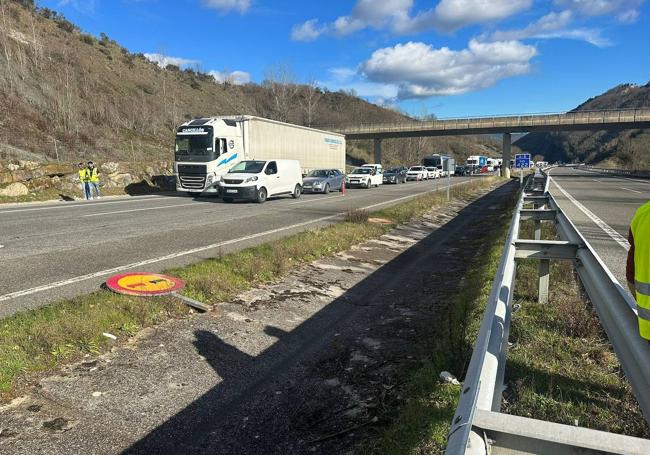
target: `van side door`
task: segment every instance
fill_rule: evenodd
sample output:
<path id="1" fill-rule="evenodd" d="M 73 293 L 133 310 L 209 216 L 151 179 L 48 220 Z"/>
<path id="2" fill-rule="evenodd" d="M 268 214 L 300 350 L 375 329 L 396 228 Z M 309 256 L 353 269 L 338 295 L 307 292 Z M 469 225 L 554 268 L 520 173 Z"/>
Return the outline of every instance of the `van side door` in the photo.
<path id="1" fill-rule="evenodd" d="M 287 190 L 282 188 L 282 179 L 278 169 L 277 161 L 268 161 L 264 169 L 267 192 L 269 196 L 282 192 Z"/>

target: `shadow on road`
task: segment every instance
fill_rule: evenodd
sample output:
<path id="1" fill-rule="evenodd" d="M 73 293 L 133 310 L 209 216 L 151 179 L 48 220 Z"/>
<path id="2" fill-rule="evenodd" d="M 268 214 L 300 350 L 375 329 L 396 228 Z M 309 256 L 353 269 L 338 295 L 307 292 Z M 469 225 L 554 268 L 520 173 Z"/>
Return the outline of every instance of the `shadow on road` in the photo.
<path id="1" fill-rule="evenodd" d="M 382 355 L 396 363 L 405 362 L 410 355 L 426 357 L 427 340 L 441 335 L 431 333 L 431 321 L 438 314 L 440 305 L 455 293 L 459 285 L 457 278 L 462 275 L 476 253 L 472 248 L 458 248 L 458 243 L 467 238 L 468 245 L 480 235 L 489 235 L 491 226 L 481 225 L 483 215 L 498 213 L 519 184 L 513 181 L 471 203 L 454 218 L 374 272 L 289 332 L 270 326 L 265 326 L 265 333 L 278 340 L 256 356 L 250 355 L 225 342 L 215 333 L 203 330 L 195 332 L 194 347 L 222 379 L 220 383 L 163 423 L 124 452 L 128 454 L 208 453 L 212 454 L 339 453 L 340 444 L 353 444 L 357 439 L 329 437 L 327 442 L 335 446 L 309 445 L 324 434 L 338 431 L 326 418 L 334 408 L 346 409 L 345 396 L 334 396 L 335 392 L 318 381 L 308 380 L 314 369 L 309 367 L 326 353 L 334 339 L 341 350 L 348 349 L 359 336 L 383 336 L 394 341 L 382 345 Z M 403 335 L 397 335 L 395 326 L 382 326 L 380 321 L 394 314 L 396 305 L 425 316 L 400 321 L 405 326 Z M 325 417 L 316 416 L 310 425 L 296 424 L 297 409 L 309 402 L 319 402 Z M 361 381 L 364 385 L 374 382 L 370 376 Z M 385 374 L 378 370 L 362 374 Z M 277 390 L 288 390 L 279 395 Z"/>

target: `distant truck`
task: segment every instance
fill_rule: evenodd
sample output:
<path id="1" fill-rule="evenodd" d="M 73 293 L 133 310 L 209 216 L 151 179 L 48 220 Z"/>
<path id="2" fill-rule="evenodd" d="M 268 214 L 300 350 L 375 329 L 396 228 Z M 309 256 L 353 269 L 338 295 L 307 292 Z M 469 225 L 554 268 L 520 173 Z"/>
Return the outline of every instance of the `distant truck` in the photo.
<path id="1" fill-rule="evenodd" d="M 485 166 L 487 166 L 487 156 L 469 156 L 466 161 L 466 165 L 470 168 L 471 172 L 479 172 Z"/>
<path id="2" fill-rule="evenodd" d="M 438 154 L 435 154 L 426 156 L 422 159 L 422 165 L 426 167 L 436 167 L 439 171 L 439 176 L 444 177 L 450 175 L 454 175 L 455 171 L 454 159 L 446 155 Z"/>
<path id="3" fill-rule="evenodd" d="M 203 118 L 191 120 L 178 127 L 176 135 L 174 171 L 177 177 L 176 190 L 190 193 L 218 193 L 219 184 L 225 174 L 240 161 L 249 160 L 298 160 L 303 174 L 315 169 L 337 169 L 344 173 L 345 167 L 345 137 L 339 134 L 247 115 Z"/>

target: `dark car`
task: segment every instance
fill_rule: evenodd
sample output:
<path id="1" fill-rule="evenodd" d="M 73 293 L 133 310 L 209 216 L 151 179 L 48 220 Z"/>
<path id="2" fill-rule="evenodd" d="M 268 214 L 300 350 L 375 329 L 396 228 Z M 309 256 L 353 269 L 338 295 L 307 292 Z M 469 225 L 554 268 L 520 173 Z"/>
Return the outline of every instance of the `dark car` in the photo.
<path id="1" fill-rule="evenodd" d="M 344 176 L 338 169 L 318 169 L 312 171 L 303 178 L 303 185 L 302 189 L 304 193 L 315 192 L 327 194 L 331 190 L 341 191 L 341 189 Z"/>
<path id="2" fill-rule="evenodd" d="M 386 184 L 392 183 L 393 184 L 406 183 L 406 175 L 408 170 L 409 169 L 403 166 L 394 167 L 384 171 L 383 178 L 383 183 Z"/>
<path id="3" fill-rule="evenodd" d="M 455 167 L 455 174 L 453 175 L 460 176 L 465 176 L 470 174 L 470 170 L 468 166 L 460 165 Z"/>

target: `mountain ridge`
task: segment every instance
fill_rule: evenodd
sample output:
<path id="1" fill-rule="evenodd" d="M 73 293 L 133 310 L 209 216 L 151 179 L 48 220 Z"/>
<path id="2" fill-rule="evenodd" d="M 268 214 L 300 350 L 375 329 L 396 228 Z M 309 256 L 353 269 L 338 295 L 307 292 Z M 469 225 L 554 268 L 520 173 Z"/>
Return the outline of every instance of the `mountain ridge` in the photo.
<path id="1" fill-rule="evenodd" d="M 583 162 L 590 164 L 599 164 L 609 167 L 618 167 L 636 170 L 649 168 L 650 154 L 650 130 L 637 129 L 618 131 L 594 131 L 539 133 L 529 133 L 513 143 L 523 151 L 536 155 L 543 156 L 546 161 Z M 650 82 L 644 85 L 639 85 L 628 83 L 618 85 L 597 96 L 590 98 L 575 108 L 570 112 L 596 110 L 645 108 L 650 107 Z"/>

